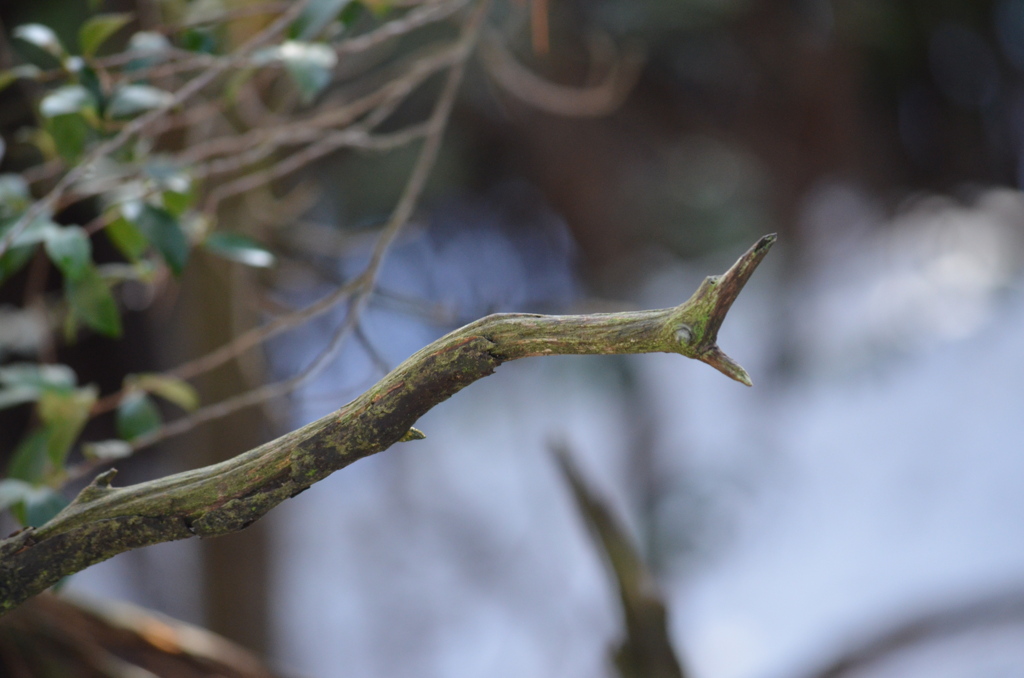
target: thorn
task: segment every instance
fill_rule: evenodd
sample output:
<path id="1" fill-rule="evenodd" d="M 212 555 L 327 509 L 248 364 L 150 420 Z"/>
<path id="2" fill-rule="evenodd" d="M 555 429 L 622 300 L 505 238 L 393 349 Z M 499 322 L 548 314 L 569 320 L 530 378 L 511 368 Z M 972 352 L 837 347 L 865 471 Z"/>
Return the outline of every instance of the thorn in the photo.
<path id="1" fill-rule="evenodd" d="M 98 488 L 110 488 L 112 482 L 117 474 L 117 469 L 111 468 L 97 475 L 90 484 L 90 486 Z"/>
<path id="2" fill-rule="evenodd" d="M 424 433 L 415 427 L 411 427 L 397 442 L 409 442 L 409 441 L 425 439 L 426 437 Z"/>
<path id="3" fill-rule="evenodd" d="M 747 371 L 716 346 L 715 346 L 698 359 L 717 369 L 727 376 L 749 387 L 753 387 L 753 383 Z"/>

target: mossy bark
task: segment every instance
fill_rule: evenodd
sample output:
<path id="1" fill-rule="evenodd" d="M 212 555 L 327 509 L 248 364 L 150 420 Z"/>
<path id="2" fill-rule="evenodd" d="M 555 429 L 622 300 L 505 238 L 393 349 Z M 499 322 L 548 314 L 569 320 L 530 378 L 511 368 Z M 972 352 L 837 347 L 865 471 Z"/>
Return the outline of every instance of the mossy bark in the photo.
<path id="1" fill-rule="evenodd" d="M 112 487 L 113 469 L 98 476 L 63 512 L 41 527 L 30 527 L 0 542 L 0 614 L 67 576 L 125 551 L 156 543 L 198 536 L 211 537 L 242 530 L 278 504 L 355 461 L 386 449 L 402 439 L 423 414 L 474 381 L 490 375 L 501 363 L 526 357 L 559 354 L 611 354 L 669 352 L 704 361 L 745 385 L 752 384 L 745 371 L 717 347 L 717 333 L 732 303 L 776 239 L 767 235 L 752 247 L 724 275 L 707 278 L 689 300 L 674 308 L 636 312 L 565 316 L 502 314 L 491 315 L 450 333 L 413 355 L 362 395 L 330 415 L 224 462 L 123 488 Z"/>

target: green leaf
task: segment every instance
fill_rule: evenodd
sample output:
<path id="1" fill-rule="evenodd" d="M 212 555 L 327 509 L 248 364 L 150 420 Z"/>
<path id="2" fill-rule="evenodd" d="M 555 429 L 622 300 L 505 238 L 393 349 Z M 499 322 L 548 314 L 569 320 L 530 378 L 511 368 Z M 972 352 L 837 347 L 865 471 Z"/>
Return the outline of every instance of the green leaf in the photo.
<path id="1" fill-rule="evenodd" d="M 173 48 L 171 42 L 163 35 L 159 33 L 146 31 L 141 31 L 131 36 L 126 51 L 132 58 L 125 66 L 126 72 L 132 72 L 150 68 L 167 60 Z"/>
<path id="2" fill-rule="evenodd" d="M 39 391 L 31 388 L 23 387 L 14 387 L 10 388 L 0 389 L 0 409 L 4 409 L 30 402 L 34 402 L 39 396 Z"/>
<path id="3" fill-rule="evenodd" d="M 118 407 L 116 415 L 116 423 L 118 435 L 125 439 L 130 441 L 157 429 L 161 424 L 161 416 L 152 399 L 144 393 L 136 392 L 125 397 Z"/>
<path id="4" fill-rule="evenodd" d="M 97 102 L 90 90 L 82 85 L 66 85 L 57 89 L 45 97 L 40 103 L 40 112 L 46 122 L 46 129 L 53 139 L 58 154 L 66 160 L 73 162 L 82 154 L 87 143 L 95 135 L 90 120 L 96 120 Z"/>
<path id="5" fill-rule="evenodd" d="M 7 70 L 0 71 L 0 91 L 2 91 L 19 79 L 36 79 L 43 72 L 37 66 L 30 64 L 24 64 Z"/>
<path id="6" fill-rule="evenodd" d="M 177 405 L 183 409 L 189 411 L 195 410 L 199 404 L 198 394 L 194 388 L 182 379 L 165 375 L 152 373 L 148 373 L 133 376 L 130 383 L 140 389 L 159 396 Z"/>
<path id="7" fill-rule="evenodd" d="M 170 190 L 161 194 L 163 205 L 170 213 L 177 217 L 182 216 L 194 204 L 195 196 L 194 192 L 189 191 L 185 192 L 181 192 Z"/>
<path id="8" fill-rule="evenodd" d="M 40 526 L 49 520 L 67 505 L 67 500 L 51 488 L 37 486 L 19 479 L 9 478 L 0 481 L 0 510 L 10 508 L 22 525 Z"/>
<path id="9" fill-rule="evenodd" d="M 22 214 L 28 207 L 31 202 L 31 197 L 27 183 L 22 176 L 15 174 L 1 174 L 0 179 L 0 219 L 12 219 Z"/>
<path id="10" fill-rule="evenodd" d="M 0 410 L 36 400 L 47 390 L 68 391 L 74 388 L 77 378 L 74 371 L 66 365 L 41 365 L 37 363 L 13 363 L 0 369 L 0 382 L 4 387 L 0 392 Z"/>
<path id="11" fill-rule="evenodd" d="M 121 215 L 105 228 L 104 232 L 108 238 L 123 255 L 131 262 L 137 262 L 142 256 L 150 244 L 139 228 Z"/>
<path id="12" fill-rule="evenodd" d="M 300 40 L 308 40 L 317 36 L 327 24 L 336 19 L 343 9 L 350 4 L 351 0 L 310 0 L 304 9 L 289 29 L 289 37 Z"/>
<path id="13" fill-rule="evenodd" d="M 101 334 L 112 337 L 120 337 L 122 330 L 119 310 L 110 290 L 109 283 L 100 276 L 94 267 L 90 266 L 77 278 L 65 278 L 65 295 L 70 308 L 71 318 L 75 321 L 80 321 Z"/>
<path id="14" fill-rule="evenodd" d="M 49 390 L 43 393 L 38 403 L 38 413 L 48 432 L 46 447 L 47 456 L 54 469 L 63 469 L 69 451 L 89 418 L 89 414 L 97 396 L 97 389 L 91 386 L 70 391 Z"/>
<path id="15" fill-rule="evenodd" d="M 107 105 L 106 113 L 109 118 L 116 119 L 125 119 L 134 117 L 142 113 L 169 105 L 174 96 L 167 91 L 147 85 L 129 85 L 120 88 L 112 95 Z"/>
<path id="16" fill-rule="evenodd" d="M 0 510 L 4 510 L 17 503 L 25 501 L 37 488 L 29 483 L 19 479 L 7 478 L 0 481 Z"/>
<path id="17" fill-rule="evenodd" d="M 187 50 L 194 52 L 210 54 L 215 54 L 218 50 L 220 39 L 215 29 L 211 27 L 201 27 L 197 26 L 186 29 L 182 34 L 181 39 L 182 47 Z"/>
<path id="18" fill-rule="evenodd" d="M 19 272 L 31 259 L 35 249 L 34 247 L 19 247 L 12 248 L 0 256 L 0 285 Z"/>
<path id="19" fill-rule="evenodd" d="M 118 459 L 125 458 L 131 455 L 133 451 L 131 445 L 123 440 L 112 439 L 84 444 L 82 450 L 84 456 L 88 459 L 100 461 L 112 461 Z"/>
<path id="20" fill-rule="evenodd" d="M 50 235 L 52 231 L 59 229 L 59 226 L 46 217 L 40 217 L 34 220 L 23 229 L 21 233 L 16 236 L 13 242 L 13 246 L 18 247 L 33 245 L 45 242 Z M 0 233 L 7 231 L 6 227 L 0 227 Z"/>
<path id="21" fill-rule="evenodd" d="M 41 49 L 59 59 L 63 59 L 67 52 L 54 31 L 45 25 L 34 23 L 17 26 L 13 32 L 14 37 L 18 38 Z"/>
<path id="22" fill-rule="evenodd" d="M 79 44 L 83 55 L 87 57 L 93 56 L 104 42 L 115 33 L 132 20 L 132 15 L 128 13 L 109 13 L 93 16 L 84 23 L 79 30 Z"/>
<path id="23" fill-rule="evenodd" d="M 57 154 L 67 162 L 74 163 L 82 156 L 87 145 L 94 136 L 93 130 L 85 118 L 79 114 L 67 114 L 53 117 L 46 120 L 46 130 L 51 136 Z"/>
<path id="24" fill-rule="evenodd" d="M 381 18 L 385 16 L 391 11 L 393 4 L 393 0 L 362 0 L 362 2 L 376 17 Z"/>
<path id="25" fill-rule="evenodd" d="M 58 227 L 46 217 L 39 217 L 31 222 L 14 238 L 11 248 L 7 252 L 0 256 L 0 282 L 7 280 L 14 275 L 28 263 L 35 251 L 35 246 L 45 240 L 50 230 Z M 15 222 L 17 217 L 12 217 L 0 226 L 0 236 L 1 238 Z"/>
<path id="26" fill-rule="evenodd" d="M 46 472 L 47 464 L 47 445 L 49 432 L 44 426 L 32 431 L 22 438 L 15 450 L 8 465 L 7 473 L 8 477 L 33 482 L 38 482 L 42 480 Z"/>
<path id="27" fill-rule="evenodd" d="M 164 35 L 157 32 L 141 31 L 132 35 L 129 40 L 128 51 L 138 53 L 142 53 L 148 55 L 156 55 L 166 53 L 172 49 L 172 45 Z"/>
<path id="28" fill-rule="evenodd" d="M 195 192 L 192 178 L 187 171 L 183 170 L 180 164 L 164 156 L 155 156 L 142 167 L 145 175 L 152 180 L 161 191 L 162 204 L 170 213 L 176 216 L 182 216 L 195 202 Z"/>
<path id="29" fill-rule="evenodd" d="M 189 243 L 178 219 L 167 210 L 144 204 L 134 220 L 135 224 L 139 229 L 162 256 L 175 275 L 179 275 L 182 271 L 187 262 L 189 254 Z"/>
<path id="30" fill-rule="evenodd" d="M 107 101 L 107 96 L 105 88 L 96 69 L 89 65 L 83 63 L 82 67 L 78 70 L 77 75 L 78 82 L 88 91 L 97 103 L 97 110 L 102 113 Z"/>
<path id="31" fill-rule="evenodd" d="M 56 146 L 51 134 L 47 130 L 42 127 L 23 127 L 16 134 L 16 138 L 19 142 L 35 146 L 41 155 L 44 161 L 52 160 L 57 157 Z"/>
<path id="32" fill-rule="evenodd" d="M 54 90 L 45 96 L 39 103 L 39 112 L 46 121 L 46 130 L 52 138 L 57 154 L 62 158 L 70 162 L 77 161 L 85 149 L 85 145 L 95 134 L 90 122 L 96 119 L 96 99 L 88 89 L 81 85 L 65 85 Z"/>
<path id="33" fill-rule="evenodd" d="M 351 26 L 359 17 L 364 9 L 361 2 L 352 2 L 346 5 L 339 15 L 339 21 L 346 27 Z"/>
<path id="34" fill-rule="evenodd" d="M 77 381 L 77 376 L 73 369 L 66 365 L 60 364 L 44 364 L 23 362 L 25 363 L 14 363 L 0 367 L 0 383 L 13 387 L 24 387 L 33 388 L 40 391 L 50 389 L 63 390 L 75 388 Z"/>
<path id="35" fill-rule="evenodd" d="M 44 525 L 68 505 L 68 499 L 58 492 L 48 487 L 39 487 L 37 493 L 24 502 L 24 514 L 20 516 L 15 513 L 23 525 L 38 527 Z"/>
<path id="36" fill-rule="evenodd" d="M 270 267 L 274 265 L 276 260 L 273 254 L 261 245 L 249 237 L 240 234 L 225 232 L 213 232 L 203 241 L 203 246 L 209 251 L 225 258 L 254 267 Z"/>
<path id="37" fill-rule="evenodd" d="M 62 228 L 51 229 L 45 242 L 45 248 L 48 256 L 67 278 L 77 278 L 84 274 L 85 270 L 92 265 L 92 252 L 90 239 L 84 229 L 78 226 L 70 226 Z"/>
<path id="38" fill-rule="evenodd" d="M 43 117 L 50 118 L 64 115 L 89 111 L 96 112 L 96 102 L 91 92 L 85 86 L 74 84 L 61 86 L 43 98 L 40 104 L 40 112 Z"/>
<path id="39" fill-rule="evenodd" d="M 337 55 L 334 50 L 325 44 L 294 41 L 286 41 L 274 50 L 273 57 L 282 62 L 296 86 L 302 103 L 309 104 L 329 83 L 333 74 L 333 70 L 337 63 Z"/>

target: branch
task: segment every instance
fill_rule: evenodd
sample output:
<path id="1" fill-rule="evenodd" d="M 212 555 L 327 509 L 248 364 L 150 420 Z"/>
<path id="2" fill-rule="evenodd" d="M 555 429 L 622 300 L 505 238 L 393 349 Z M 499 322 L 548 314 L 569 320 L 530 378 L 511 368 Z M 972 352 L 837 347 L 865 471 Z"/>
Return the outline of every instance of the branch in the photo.
<path id="1" fill-rule="evenodd" d="M 594 85 L 579 87 L 558 84 L 545 79 L 518 61 L 504 42 L 498 31 L 492 29 L 487 32 L 481 42 L 480 56 L 487 72 L 496 83 L 510 94 L 535 108 L 552 114 L 573 117 L 594 117 L 607 115 L 622 103 L 637 80 L 644 60 L 641 52 L 634 48 L 627 50 L 620 55 L 613 55 L 606 75 L 602 81 Z M 592 40 L 591 48 L 594 53 L 601 47 L 611 51 L 603 41 Z"/>
<path id="2" fill-rule="evenodd" d="M 807 678 L 841 678 L 845 676 L 867 675 L 877 666 L 888 660 L 911 651 L 923 649 L 954 638 L 1011 624 L 1019 625 L 1024 618 L 1024 591 L 1017 587 L 999 591 L 995 594 L 927 611 L 901 621 L 895 625 L 846 649 L 829 663 L 803 675 Z"/>
<path id="3" fill-rule="evenodd" d="M 708 363 L 737 381 L 750 385 L 748 374 L 717 347 L 717 333 L 732 303 L 776 239 L 771 234 L 762 238 L 723 275 L 707 278 L 688 301 L 674 308 L 635 312 L 566 316 L 500 314 L 488 316 L 453 332 L 414 354 L 362 395 L 330 415 L 229 460 L 214 465 L 123 488 L 111 487 L 115 469 L 101 474 L 56 517 L 41 527 L 29 527 L 0 542 L 0 612 L 5 612 L 65 577 L 129 549 L 195 536 L 211 537 L 241 530 L 284 501 L 353 462 L 379 452 L 404 439 L 414 439 L 409 430 L 422 415 L 469 384 L 491 374 L 501 363 L 526 357 L 559 354 L 615 354 L 661 352 L 676 353 Z"/>

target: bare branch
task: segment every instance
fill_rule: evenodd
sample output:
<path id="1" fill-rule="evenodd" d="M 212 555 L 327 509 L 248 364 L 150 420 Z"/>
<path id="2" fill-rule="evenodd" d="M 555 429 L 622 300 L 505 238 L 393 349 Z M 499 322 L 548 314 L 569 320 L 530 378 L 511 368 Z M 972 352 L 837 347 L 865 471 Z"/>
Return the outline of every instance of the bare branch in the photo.
<path id="1" fill-rule="evenodd" d="M 923 646 L 983 628 L 990 628 L 1011 623 L 1019 624 L 1024 618 L 1024 591 L 1018 587 L 997 594 L 935 610 L 907 619 L 858 645 L 848 648 L 837 658 L 826 665 L 806 674 L 806 678 L 840 678 L 844 676 L 868 675 L 873 667 L 917 646 Z"/>
<path id="2" fill-rule="evenodd" d="M 708 278 L 688 301 L 674 308 L 634 312 L 569 316 L 506 314 L 491 315 L 455 331 L 414 354 L 362 395 L 330 415 L 225 462 L 128 487 L 113 488 L 114 469 L 101 474 L 56 517 L 41 527 L 30 527 L 0 542 L 0 611 L 7 611 L 68 575 L 127 550 L 193 536 L 212 537 L 241 530 L 284 501 L 353 462 L 383 450 L 404 439 L 419 417 L 469 384 L 493 373 L 502 363 L 522 358 L 556 354 L 675 353 L 714 364 L 724 356 L 717 345 L 717 331 L 735 296 L 775 241 L 774 235 L 761 238 L 724 276 Z M 732 378 L 747 374 L 730 360 Z"/>
<path id="3" fill-rule="evenodd" d="M 592 86 L 578 87 L 567 86 L 548 81 L 521 64 L 509 50 L 499 32 L 491 30 L 486 33 L 481 43 L 480 55 L 485 68 L 494 81 L 513 96 L 536 108 L 553 114 L 574 117 L 590 117 L 606 115 L 620 105 L 636 81 L 643 61 L 641 53 L 636 50 L 628 50 L 614 57 L 604 81 Z"/>
<path id="4" fill-rule="evenodd" d="M 225 155 L 231 156 L 225 165 L 208 165 L 198 173 L 204 175 L 230 171 L 258 161 L 280 146 L 313 142 L 321 138 L 330 130 L 348 125 L 361 116 L 382 106 L 394 106 L 432 75 L 454 63 L 463 55 L 457 45 L 432 55 L 418 58 L 405 72 L 390 78 L 382 87 L 347 104 L 330 107 L 306 119 L 278 126 L 256 128 L 244 134 L 210 139 L 179 154 L 176 159 L 186 165 Z M 376 125 L 371 121 L 362 125 L 366 131 L 371 130 Z"/>
<path id="5" fill-rule="evenodd" d="M 425 25 L 443 20 L 468 4 L 469 0 L 450 0 L 446 2 L 436 2 L 423 5 L 412 10 L 401 19 L 389 22 L 375 30 L 360 36 L 344 41 L 337 46 L 336 51 L 339 55 L 352 54 L 369 50 L 393 38 L 410 32 Z"/>

